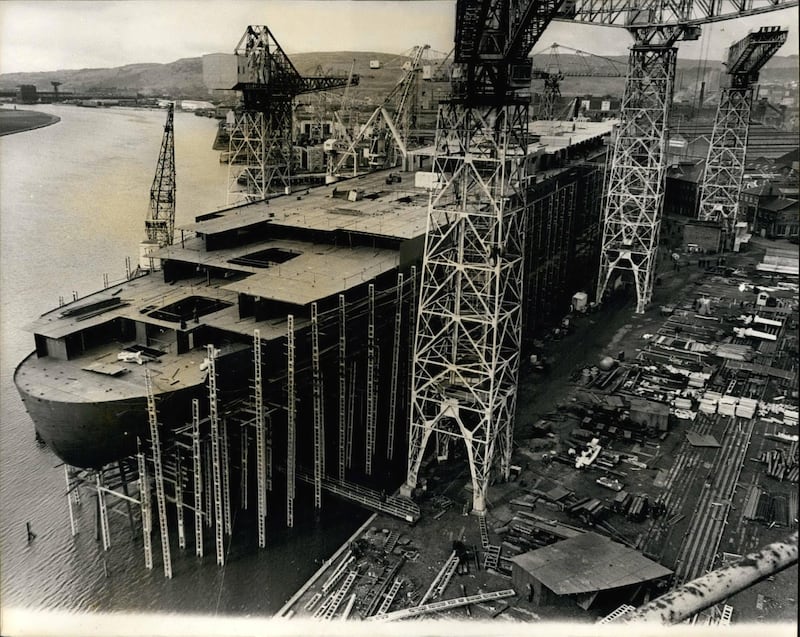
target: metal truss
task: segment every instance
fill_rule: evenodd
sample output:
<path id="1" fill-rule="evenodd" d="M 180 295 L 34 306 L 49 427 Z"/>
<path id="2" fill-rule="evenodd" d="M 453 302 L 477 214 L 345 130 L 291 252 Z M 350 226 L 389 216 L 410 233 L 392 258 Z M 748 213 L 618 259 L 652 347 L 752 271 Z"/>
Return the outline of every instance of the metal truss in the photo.
<path id="1" fill-rule="evenodd" d="M 228 204 L 265 199 L 271 193 L 284 190 L 290 186 L 292 147 L 292 118 L 291 103 L 282 103 L 278 102 L 270 112 L 251 111 L 247 110 L 236 113 L 234 123 L 229 135 L 228 174 Z"/>
<path id="2" fill-rule="evenodd" d="M 521 339 L 525 205 L 522 166 L 527 147 L 528 104 L 521 102 L 481 106 L 453 102 L 440 105 L 434 168 L 440 188 L 431 193 L 414 351 L 408 471 L 405 490 L 410 492 L 416 486 L 420 467 L 431 434 L 436 432 L 436 438 L 459 439 L 465 442 L 473 486 L 473 510 L 479 514 L 485 513 L 487 491 L 498 456 L 500 477 L 509 477 Z"/>
<path id="3" fill-rule="evenodd" d="M 699 216 L 701 220 L 718 222 L 722 226 L 725 247 L 729 247 L 737 220 L 738 202 L 743 179 L 750 117 L 753 101 L 756 94 L 759 71 L 787 40 L 788 31 L 779 27 L 761 27 L 758 31 L 750 33 L 730 47 L 726 65 L 730 84 L 722 88 L 701 186 Z"/>
<path id="4" fill-rule="evenodd" d="M 701 188 L 699 211 L 699 219 L 706 221 L 720 222 L 725 236 L 731 236 L 737 220 L 738 203 L 744 172 L 750 115 L 755 91 L 753 87 L 741 88 L 725 87 L 720 92 L 720 101 L 717 110 Z"/>
<path id="5" fill-rule="evenodd" d="M 669 111 L 673 92 L 677 49 L 668 45 L 636 45 L 630 51 L 628 72 L 609 172 L 605 209 L 597 298 L 602 299 L 614 274 L 633 277 L 637 296 L 636 313 L 643 313 L 651 298 L 656 267 L 664 190 Z"/>
<path id="6" fill-rule="evenodd" d="M 174 139 L 174 104 L 170 102 L 167 112 L 167 117 L 164 129 L 155 176 L 150 189 L 150 202 L 148 216 L 145 222 L 146 233 L 148 240 L 155 242 L 160 246 L 171 245 L 174 233 L 176 181 L 175 172 Z"/>

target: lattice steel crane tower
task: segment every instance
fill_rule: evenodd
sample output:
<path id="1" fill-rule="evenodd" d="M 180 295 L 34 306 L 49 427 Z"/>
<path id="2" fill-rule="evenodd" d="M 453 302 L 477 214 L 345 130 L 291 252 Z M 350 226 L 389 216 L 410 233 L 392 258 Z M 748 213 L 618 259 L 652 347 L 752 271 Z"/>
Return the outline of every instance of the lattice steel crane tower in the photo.
<path id="1" fill-rule="evenodd" d="M 660 218 L 667 118 L 673 80 L 677 39 L 697 37 L 700 23 L 797 5 L 797 1 L 763 0 L 668 3 L 664 0 L 581 0 L 565 3 L 542 0 L 457 0 L 456 11 L 453 99 L 440 104 L 432 169 L 438 187 L 432 189 L 422 271 L 414 354 L 407 478 L 402 492 L 413 493 L 430 436 L 434 436 L 441 456 L 452 439 L 464 441 L 473 485 L 473 512 L 485 514 L 487 490 L 496 464 L 500 478 L 509 477 L 522 328 L 523 272 L 527 186 L 536 176 L 526 171 L 531 69 L 528 53 L 552 19 L 563 18 L 624 27 L 634 34 L 620 128 L 612 158 L 603 248 L 600 296 L 612 272 L 642 244 L 647 259 L 654 257 Z M 636 260 L 636 270 L 650 287 L 652 283 L 650 264 Z M 643 284 L 640 297 L 649 299 L 649 287 Z M 731 14 L 721 12 L 732 5 Z"/>
<path id="2" fill-rule="evenodd" d="M 176 198 L 176 187 L 174 141 L 174 103 L 169 103 L 167 111 L 167 116 L 155 175 L 150 190 L 150 201 L 148 215 L 145 222 L 147 241 L 160 247 L 172 244 L 174 233 Z"/>
<path id="3" fill-rule="evenodd" d="M 673 93 L 678 40 L 698 40 L 702 24 L 798 6 L 796 0 L 726 0 L 695 2 L 688 0 L 676 3 L 659 0 L 633 0 L 605 3 L 601 0 L 579 0 L 576 4 L 576 19 L 623 26 L 632 34 L 635 42 L 629 53 L 628 70 L 618 126 L 609 166 L 597 298 L 602 299 L 615 274 L 633 278 L 637 296 L 636 313 L 643 313 L 651 300 L 656 270 L 666 167 L 666 150 L 668 142 L 668 122 Z"/>
<path id="4" fill-rule="evenodd" d="M 228 159 L 229 164 L 228 199 L 231 204 L 235 199 L 258 200 L 266 198 L 271 192 L 290 189 L 290 180 L 292 157 L 292 108 L 294 98 L 299 94 L 342 88 L 349 84 L 358 84 L 359 77 L 302 77 L 266 26 L 249 25 L 235 50 L 237 82 L 233 88 L 242 92 L 243 108 L 236 113 L 230 136 Z"/>
<path id="5" fill-rule="evenodd" d="M 535 176 L 526 173 L 531 71 L 528 54 L 557 9 L 557 2 L 522 2 L 459 0 L 456 6 L 453 97 L 439 106 L 433 170 L 438 187 L 432 191 L 422 271 L 414 354 L 408 470 L 404 492 L 410 493 L 416 485 L 421 462 L 432 434 L 441 456 L 452 439 L 465 442 L 473 489 L 473 510 L 480 515 L 486 511 L 486 494 L 496 460 L 503 478 L 509 475 L 521 338 L 526 194 L 527 181 Z"/>
<path id="6" fill-rule="evenodd" d="M 724 248 L 736 247 L 732 242 L 738 215 L 739 201 L 744 173 L 748 134 L 752 107 L 756 93 L 759 71 L 786 41 L 789 32 L 779 27 L 761 27 L 758 31 L 750 33 L 730 47 L 726 66 L 730 85 L 722 87 L 702 180 L 698 216 L 700 220 L 718 222 L 722 229 L 722 244 Z"/>

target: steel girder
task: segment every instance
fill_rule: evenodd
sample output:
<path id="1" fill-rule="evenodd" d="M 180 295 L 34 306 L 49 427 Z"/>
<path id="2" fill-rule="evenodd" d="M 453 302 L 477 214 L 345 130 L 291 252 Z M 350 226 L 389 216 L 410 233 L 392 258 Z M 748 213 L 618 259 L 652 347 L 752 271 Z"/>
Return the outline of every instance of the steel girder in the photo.
<path id="1" fill-rule="evenodd" d="M 698 216 L 700 220 L 720 222 L 725 237 L 730 236 L 736 224 L 738 211 L 738 204 L 744 172 L 750 115 L 755 91 L 754 87 L 744 88 L 723 88 L 720 93 L 720 100 L 716 114 L 702 181 Z"/>
<path id="2" fill-rule="evenodd" d="M 495 461 L 499 455 L 499 474 L 507 479 L 510 466 L 521 340 L 525 219 L 524 159 L 527 148 L 528 105 L 524 103 L 478 107 L 453 102 L 440 105 L 433 170 L 440 186 L 431 192 L 414 351 L 408 469 L 406 490 L 410 492 L 416 486 L 421 463 L 431 434 L 435 433 L 440 452 L 446 439 L 459 439 L 465 442 L 472 480 L 474 512 L 481 514 L 486 510 L 486 495 Z"/>
<path id="3" fill-rule="evenodd" d="M 657 259 L 658 243 L 663 203 L 669 111 L 673 90 L 677 49 L 670 46 L 637 45 L 632 48 L 629 57 L 629 68 L 621 107 L 620 122 L 615 138 L 609 171 L 597 295 L 598 301 L 602 299 L 614 273 L 630 272 L 633 276 L 637 294 L 636 313 L 643 313 L 651 298 Z"/>
<path id="4" fill-rule="evenodd" d="M 286 103 L 284 108 L 275 108 L 269 113 L 246 110 L 235 114 L 235 121 L 229 136 L 228 175 L 228 204 L 244 201 L 255 201 L 265 199 L 269 193 L 289 187 L 290 182 L 292 151 L 291 133 L 292 129 L 291 103 Z"/>

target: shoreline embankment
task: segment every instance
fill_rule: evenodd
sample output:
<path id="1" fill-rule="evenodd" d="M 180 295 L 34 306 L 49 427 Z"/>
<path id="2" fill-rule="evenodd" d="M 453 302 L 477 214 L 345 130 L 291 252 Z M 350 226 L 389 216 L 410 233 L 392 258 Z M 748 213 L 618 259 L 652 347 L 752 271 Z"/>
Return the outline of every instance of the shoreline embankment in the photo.
<path id="1" fill-rule="evenodd" d="M 0 108 L 0 136 L 3 136 L 37 129 L 52 125 L 60 122 L 61 118 L 55 115 L 36 111 L 11 109 Z"/>

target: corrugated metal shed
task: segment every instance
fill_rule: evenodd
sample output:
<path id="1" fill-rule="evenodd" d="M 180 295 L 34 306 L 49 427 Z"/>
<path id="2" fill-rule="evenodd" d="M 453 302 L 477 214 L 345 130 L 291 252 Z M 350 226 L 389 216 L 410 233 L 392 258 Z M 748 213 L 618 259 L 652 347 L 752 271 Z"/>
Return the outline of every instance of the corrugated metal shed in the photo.
<path id="1" fill-rule="evenodd" d="M 557 595 L 577 595 L 623 587 L 669 576 L 672 571 L 645 557 L 640 553 L 592 532 L 588 532 L 511 558 L 515 566 L 523 569 Z"/>

